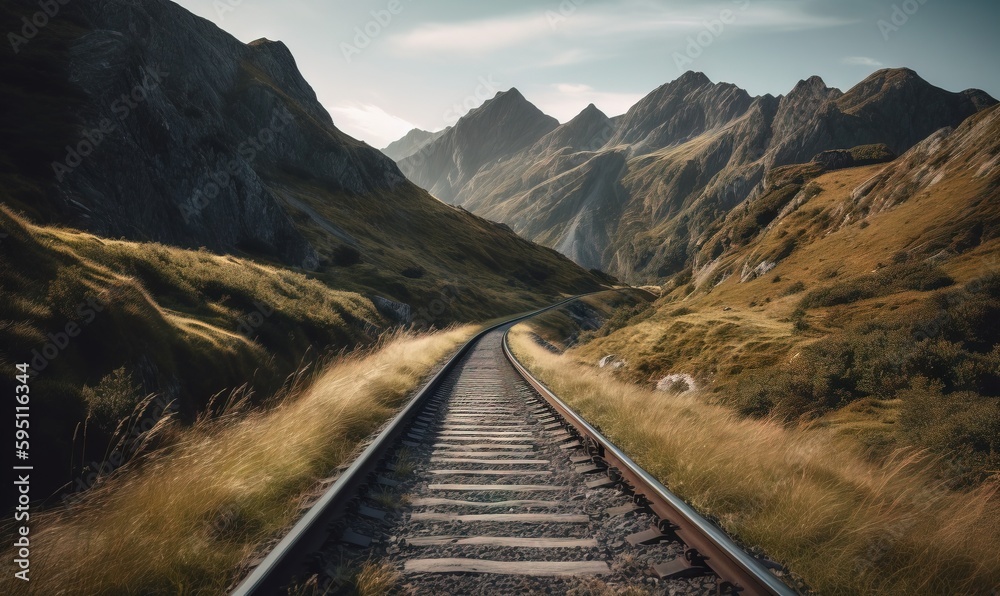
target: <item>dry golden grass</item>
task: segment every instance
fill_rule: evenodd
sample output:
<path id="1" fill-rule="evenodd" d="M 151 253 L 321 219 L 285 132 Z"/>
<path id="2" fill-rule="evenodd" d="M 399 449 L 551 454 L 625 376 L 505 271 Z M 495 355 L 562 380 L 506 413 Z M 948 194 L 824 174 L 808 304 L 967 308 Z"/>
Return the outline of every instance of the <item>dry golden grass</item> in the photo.
<path id="1" fill-rule="evenodd" d="M 363 565 L 354 582 L 357 596 L 384 596 L 400 580 L 400 573 L 393 567 L 386 563 L 376 563 L 368 562 Z"/>
<path id="2" fill-rule="evenodd" d="M 626 383 L 538 347 L 523 324 L 512 333 L 514 350 L 524 363 L 589 422 L 600 426 L 606 435 L 649 471 L 696 508 L 715 517 L 728 531 L 747 544 L 760 547 L 801 576 L 813 588 L 824 594 L 989 594 L 1000 586 L 1000 506 L 993 483 L 969 492 L 953 492 L 931 479 L 928 457 L 916 452 L 900 452 L 880 466 L 863 459 L 852 442 L 826 429 L 797 430 L 769 421 L 743 419 L 728 409 L 707 404 L 697 395 L 671 396 Z"/>
<path id="3" fill-rule="evenodd" d="M 94 594 L 216 594 L 226 590 L 237 567 L 264 541 L 289 525 L 296 517 L 302 493 L 352 455 L 360 442 L 388 419 L 434 365 L 470 336 L 474 329 L 465 327 L 427 336 L 399 336 L 372 353 L 339 359 L 301 391 L 294 392 L 271 410 L 199 425 L 187 431 L 167 450 L 147 456 L 140 465 L 127 466 L 108 481 L 90 490 L 79 504 L 33 517 L 31 593 L 55 594 L 79 591 Z M 365 576 L 366 594 L 373 594 L 387 575 L 375 569 Z M 0 592 L 14 595 L 27 588 L 5 573 Z"/>

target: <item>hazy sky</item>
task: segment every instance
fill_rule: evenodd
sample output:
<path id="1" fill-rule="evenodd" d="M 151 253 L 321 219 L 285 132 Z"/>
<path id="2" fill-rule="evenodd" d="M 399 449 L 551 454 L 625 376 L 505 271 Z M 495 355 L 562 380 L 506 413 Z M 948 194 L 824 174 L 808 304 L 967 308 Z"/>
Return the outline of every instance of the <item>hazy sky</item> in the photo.
<path id="1" fill-rule="evenodd" d="M 213 21 L 245 43 L 261 37 L 285 41 L 305 76 L 342 130 L 379 148 L 416 127 L 435 131 L 453 123 L 459 115 L 501 90 L 515 87 L 545 112 L 565 122 L 592 102 L 611 116 L 620 114 L 648 92 L 688 70 L 704 71 L 713 81 L 733 82 L 754 94 L 785 94 L 799 80 L 818 73 L 829 84 L 845 90 L 879 68 L 909 66 L 933 84 L 955 91 L 976 86 L 1000 98 L 1000 36 L 996 31 L 1000 15 L 998 0 L 573 0 L 487 2 L 459 0 L 177 0 L 182 6 Z"/>

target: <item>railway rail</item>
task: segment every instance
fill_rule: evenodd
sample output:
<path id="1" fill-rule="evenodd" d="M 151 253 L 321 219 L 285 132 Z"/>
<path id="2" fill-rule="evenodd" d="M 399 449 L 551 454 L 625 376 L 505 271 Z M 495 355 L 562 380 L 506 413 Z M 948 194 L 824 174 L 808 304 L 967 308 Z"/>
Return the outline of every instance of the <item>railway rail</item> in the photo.
<path id="1" fill-rule="evenodd" d="M 315 576 L 335 590 L 343 569 L 366 560 L 385 560 L 402 574 L 400 592 L 450 594 L 579 593 L 602 583 L 611 587 L 640 586 L 655 594 L 796 594 L 768 568 L 657 481 L 559 399 L 517 361 L 507 344 L 506 331 L 524 317 L 487 329 L 468 342 L 394 418 L 233 592 L 237 596 L 278 594 L 296 578 Z"/>

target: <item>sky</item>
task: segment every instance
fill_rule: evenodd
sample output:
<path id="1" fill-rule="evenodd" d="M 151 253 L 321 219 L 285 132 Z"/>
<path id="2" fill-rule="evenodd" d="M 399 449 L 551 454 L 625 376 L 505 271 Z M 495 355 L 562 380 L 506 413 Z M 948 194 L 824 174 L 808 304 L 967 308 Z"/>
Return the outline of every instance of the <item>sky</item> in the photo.
<path id="1" fill-rule="evenodd" d="M 702 71 L 713 81 L 734 83 L 754 95 L 787 93 L 799 80 L 818 74 L 830 85 L 846 90 L 880 68 L 909 66 L 931 83 L 952 91 L 975 87 L 1000 98 L 1000 36 L 994 31 L 1000 19 L 1000 2 L 989 0 L 509 0 L 502 2 L 454 0 L 177 0 L 179 5 L 215 23 L 245 43 L 261 38 L 284 41 L 295 57 L 299 68 L 341 130 L 380 149 L 413 128 L 438 131 L 498 92 L 514 87 L 543 111 L 565 123 L 592 102 L 609 116 L 621 114 L 648 92 L 690 70 Z"/>

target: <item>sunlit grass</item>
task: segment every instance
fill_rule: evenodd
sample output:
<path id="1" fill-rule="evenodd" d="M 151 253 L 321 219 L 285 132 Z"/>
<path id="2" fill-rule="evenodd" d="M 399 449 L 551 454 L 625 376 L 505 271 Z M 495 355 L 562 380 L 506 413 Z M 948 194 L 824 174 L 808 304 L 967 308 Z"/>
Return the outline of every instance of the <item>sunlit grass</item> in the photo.
<path id="1" fill-rule="evenodd" d="M 346 357 L 334 363 L 306 387 L 285 397 L 275 408 L 203 423 L 182 432 L 170 449 L 147 456 L 141 465 L 131 465 L 90 491 L 79 504 L 33 517 L 31 593 L 54 594 L 78 591 L 95 594 L 133 594 L 220 593 L 232 582 L 236 568 L 265 541 L 289 525 L 298 514 L 302 492 L 350 458 L 360 442 L 388 419 L 433 366 L 472 334 L 473 328 L 465 327 L 427 336 L 402 335 L 369 354 Z M 0 593 L 22 593 L 27 587 L 5 575 Z M 373 569 L 362 583 L 371 587 L 387 580 L 384 572 Z"/>
<path id="2" fill-rule="evenodd" d="M 863 458 L 855 444 L 827 429 L 797 430 L 766 420 L 743 419 L 727 408 L 706 404 L 699 395 L 673 396 L 616 380 L 612 376 L 550 352 L 536 344 L 523 324 L 512 333 L 515 352 L 544 382 L 641 465 L 696 508 L 715 517 L 730 532 L 749 545 L 758 546 L 805 579 L 811 587 L 825 594 L 988 594 L 1000 584 L 1000 504 L 995 483 L 988 483 L 971 492 L 952 492 L 927 472 L 933 462 L 921 452 L 901 451 L 880 465 Z"/>

